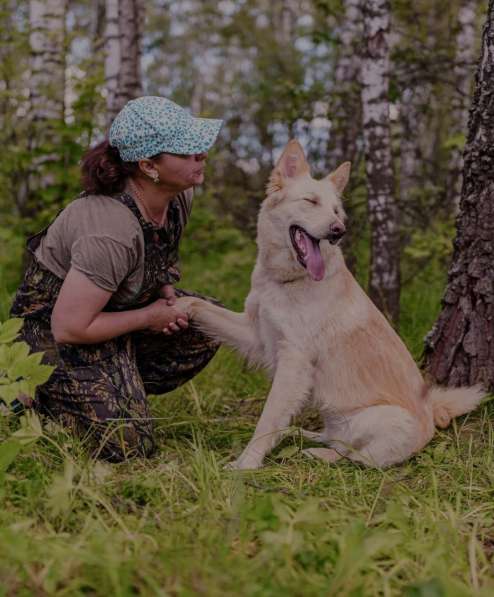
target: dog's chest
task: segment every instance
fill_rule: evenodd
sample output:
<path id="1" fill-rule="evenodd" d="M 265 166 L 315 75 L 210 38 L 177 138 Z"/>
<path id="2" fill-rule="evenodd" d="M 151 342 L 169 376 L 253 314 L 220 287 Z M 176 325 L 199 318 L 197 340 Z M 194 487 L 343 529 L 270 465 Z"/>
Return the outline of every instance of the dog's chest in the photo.
<path id="1" fill-rule="evenodd" d="M 318 289 L 306 293 L 304 288 L 292 288 L 280 285 L 267 285 L 257 294 L 258 334 L 269 361 L 273 363 L 277 361 L 276 355 L 282 341 L 307 353 L 315 348 L 314 340 L 320 330 L 321 324 L 321 314 L 325 311 L 323 295 Z"/>

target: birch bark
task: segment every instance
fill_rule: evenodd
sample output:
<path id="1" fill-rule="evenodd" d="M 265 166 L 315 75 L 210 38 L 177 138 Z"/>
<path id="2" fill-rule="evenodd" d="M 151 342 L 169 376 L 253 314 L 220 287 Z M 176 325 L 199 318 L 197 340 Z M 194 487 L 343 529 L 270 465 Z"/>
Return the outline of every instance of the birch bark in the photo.
<path id="1" fill-rule="evenodd" d="M 452 262 L 448 275 L 448 282 L 442 302 L 442 310 L 435 325 L 425 340 L 424 364 L 429 376 L 437 383 L 453 386 L 470 385 L 481 381 L 488 390 L 494 389 L 494 147 L 494 23 L 494 0 L 490 0 L 482 40 L 481 55 L 475 79 L 475 89 L 468 126 L 468 135 L 464 155 L 463 183 Z"/>
<path id="2" fill-rule="evenodd" d="M 357 151 L 357 141 L 361 125 L 360 85 L 359 85 L 361 62 L 359 47 L 363 31 L 362 13 L 360 8 L 361 0 L 344 0 L 344 16 L 341 28 L 339 50 L 334 76 L 334 91 L 332 95 L 330 119 L 332 124 L 330 134 L 328 159 L 329 163 L 329 169 L 333 170 L 343 162 L 348 161 L 355 162 Z"/>
<path id="3" fill-rule="evenodd" d="M 344 13 L 338 37 L 339 41 L 338 52 L 334 73 L 334 88 L 331 94 L 329 116 L 331 123 L 329 141 L 327 149 L 327 160 L 330 172 L 346 161 L 351 161 L 353 173 L 358 170 L 358 157 L 357 144 L 362 125 L 361 94 L 360 85 L 361 51 L 360 45 L 363 33 L 363 26 L 361 0 L 344 0 Z M 354 250 L 355 244 L 355 232 L 358 227 L 350 202 L 347 206 L 349 218 L 346 235 L 342 246 L 347 266 L 354 273 L 358 262 Z"/>
<path id="4" fill-rule="evenodd" d="M 31 203 L 34 193 L 47 188 L 54 183 L 53 167 L 58 163 L 60 156 L 60 124 L 64 118 L 65 66 L 65 20 L 67 8 L 67 0 L 31 0 L 29 4 L 29 18 L 30 28 L 29 39 L 31 51 L 30 58 L 29 101 L 28 117 L 30 133 L 28 143 L 28 150 L 30 157 L 30 163 L 24 182 L 19 191 L 18 205 L 21 215 L 32 215 L 35 209 Z"/>
<path id="5" fill-rule="evenodd" d="M 400 260 L 398 218 L 398 211 L 394 195 L 395 191 L 390 138 L 389 107 L 389 48 L 388 44 L 390 4 L 388 0 L 365 0 L 363 4 L 364 18 L 364 40 L 365 48 L 361 71 L 362 85 L 362 112 L 367 183 L 368 211 L 371 230 L 371 254 L 369 284 L 369 295 L 379 309 L 397 326 L 399 318 L 400 278 L 399 265 Z"/>
<path id="6" fill-rule="evenodd" d="M 106 0 L 105 62 L 105 78 L 107 94 L 107 116 L 109 124 L 128 101 L 142 94 L 141 71 L 141 48 L 144 13 L 144 0 Z"/>
<path id="7" fill-rule="evenodd" d="M 90 24 L 89 27 L 93 51 L 98 53 L 101 49 L 101 45 L 104 41 L 105 11 L 105 0 L 93 0 L 91 8 Z"/>

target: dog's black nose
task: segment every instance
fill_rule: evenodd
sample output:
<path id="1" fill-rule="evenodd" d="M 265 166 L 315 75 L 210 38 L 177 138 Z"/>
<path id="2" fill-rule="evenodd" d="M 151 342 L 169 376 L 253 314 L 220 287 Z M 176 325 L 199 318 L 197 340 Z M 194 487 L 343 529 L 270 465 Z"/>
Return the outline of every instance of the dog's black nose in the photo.
<path id="1" fill-rule="evenodd" d="M 346 232 L 345 226 L 341 223 L 335 223 L 330 226 L 330 230 L 327 238 L 331 244 L 334 244 L 343 237 Z"/>

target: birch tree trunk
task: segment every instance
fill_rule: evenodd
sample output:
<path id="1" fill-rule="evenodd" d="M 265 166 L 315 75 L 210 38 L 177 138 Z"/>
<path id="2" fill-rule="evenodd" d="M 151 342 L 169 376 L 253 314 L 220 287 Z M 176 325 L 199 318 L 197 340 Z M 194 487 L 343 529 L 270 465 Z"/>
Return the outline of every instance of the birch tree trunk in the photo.
<path id="1" fill-rule="evenodd" d="M 425 342 L 424 365 L 431 379 L 438 383 L 453 386 L 462 386 L 482 382 L 487 389 L 494 390 L 494 119 L 494 0 L 490 0 L 486 22 L 483 34 L 481 55 L 476 75 L 474 95 L 468 125 L 468 134 L 464 157 L 463 184 L 452 263 L 448 275 L 448 282 L 442 302 L 442 310 L 436 323 Z"/>
<path id="2" fill-rule="evenodd" d="M 65 20 L 67 8 L 67 0 L 31 0 L 29 4 L 29 16 L 30 28 L 29 39 L 31 51 L 30 59 L 29 102 L 28 116 L 29 126 L 28 152 L 31 159 L 24 181 L 19 190 L 18 199 L 18 207 L 22 216 L 33 215 L 37 210 L 32 203 L 35 194 L 53 185 L 55 178 L 53 169 L 60 159 L 60 125 L 64 119 L 65 67 Z"/>
<path id="3" fill-rule="evenodd" d="M 105 12 L 105 0 L 93 0 L 91 7 L 91 12 L 89 28 L 93 51 L 98 52 L 101 50 L 101 44 L 104 43 Z"/>
<path id="4" fill-rule="evenodd" d="M 478 4 L 477 0 L 463 0 L 458 13 L 458 22 L 459 28 L 456 40 L 456 55 L 454 71 L 454 76 L 456 89 L 452 101 L 452 126 L 451 133 L 458 136 L 467 132 L 468 110 L 471 94 L 472 78 L 472 68 L 475 59 L 474 55 L 476 44 L 476 9 Z M 463 163 L 461 147 L 456 147 L 452 150 L 447 188 L 447 206 L 452 208 L 457 212 L 459 207 L 461 195 L 462 171 Z"/>
<path id="5" fill-rule="evenodd" d="M 399 318 L 400 278 L 399 268 L 400 254 L 399 247 L 398 212 L 394 194 L 394 180 L 391 151 L 388 92 L 389 88 L 389 49 L 388 45 L 390 4 L 388 0 L 365 0 L 363 4 L 364 18 L 364 37 L 365 49 L 362 64 L 362 112 L 367 183 L 368 211 L 371 229 L 371 255 L 369 285 L 369 295 L 379 309 L 397 326 Z"/>
<path id="6" fill-rule="evenodd" d="M 358 171 L 358 158 L 357 143 L 362 126 L 361 94 L 360 83 L 361 55 L 360 47 L 363 31 L 363 24 L 361 6 L 361 0 L 344 0 L 344 13 L 339 34 L 339 41 L 338 52 L 334 74 L 334 89 L 331 94 L 329 116 L 331 124 L 327 154 L 328 170 L 332 171 L 345 161 L 353 162 L 352 172 Z M 357 261 L 355 250 L 355 230 L 359 227 L 352 212 L 351 204 L 347 204 L 349 219 L 346 233 L 342 246 L 347 266 L 353 273 L 356 269 Z"/>
<path id="7" fill-rule="evenodd" d="M 105 62 L 105 78 L 107 94 L 107 116 L 109 124 L 128 101 L 142 94 L 141 69 L 140 65 L 141 57 L 141 46 L 144 15 L 144 0 L 106 0 Z"/>
<path id="8" fill-rule="evenodd" d="M 332 124 L 330 134 L 328 157 L 329 165 L 329 170 L 333 170 L 344 161 L 355 162 L 357 151 L 357 141 L 361 126 L 360 77 L 361 59 L 358 46 L 362 38 L 363 29 L 362 14 L 360 7 L 361 0 L 344 0 L 344 16 L 340 36 L 339 52 L 334 75 L 334 89 L 330 117 Z"/>

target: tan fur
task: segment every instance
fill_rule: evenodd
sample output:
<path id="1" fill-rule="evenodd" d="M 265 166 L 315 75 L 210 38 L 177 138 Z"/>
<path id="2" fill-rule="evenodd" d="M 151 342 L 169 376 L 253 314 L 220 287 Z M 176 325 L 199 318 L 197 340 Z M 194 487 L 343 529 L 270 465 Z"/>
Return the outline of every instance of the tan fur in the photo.
<path id="1" fill-rule="evenodd" d="M 343 222 L 345 218 L 340 198 L 349 176 L 350 166 L 347 162 L 323 180 L 313 180 L 299 143 L 291 141 L 273 170 L 268 187 L 268 195 L 261 208 L 258 223 L 258 255 L 243 313 L 234 313 L 195 298 L 179 298 L 178 306 L 188 310 L 194 322 L 205 332 L 235 348 L 254 364 L 265 367 L 272 377 L 273 383 L 253 437 L 234 465 L 238 468 L 256 468 L 262 465 L 263 458 L 275 445 L 293 417 L 309 399 L 323 413 L 324 429 L 316 439 L 331 449 L 312 449 L 311 454 L 334 462 L 336 453 L 367 465 L 382 467 L 403 461 L 425 446 L 434 435 L 434 424 L 445 427 L 453 417 L 471 411 L 482 400 L 481 388 L 442 389 L 426 387 L 417 366 L 404 344 L 347 270 L 340 249 L 325 240 L 319 241 L 326 268 L 322 281 L 314 281 L 298 262 L 288 232 L 292 223 L 301 226 L 316 238 L 324 238 L 332 225 Z M 317 206 L 303 198 L 317 198 Z"/>
<path id="2" fill-rule="evenodd" d="M 429 389 L 428 398 L 432 405 L 435 425 L 439 427 L 444 428 L 448 426 L 453 418 L 466 414 L 475 408 L 484 397 L 485 393 L 480 385 L 469 388 L 452 388 L 448 389 L 437 387 L 433 387 Z"/>

